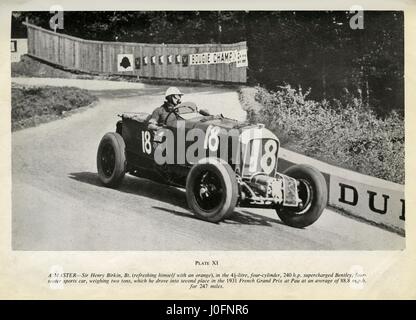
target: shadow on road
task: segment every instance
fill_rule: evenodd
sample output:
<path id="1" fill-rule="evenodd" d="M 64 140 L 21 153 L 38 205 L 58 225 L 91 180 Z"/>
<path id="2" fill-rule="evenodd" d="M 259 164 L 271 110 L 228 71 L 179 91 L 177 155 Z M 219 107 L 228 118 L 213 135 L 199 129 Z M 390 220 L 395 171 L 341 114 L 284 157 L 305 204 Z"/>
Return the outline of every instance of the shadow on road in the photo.
<path id="1" fill-rule="evenodd" d="M 272 223 L 279 224 L 284 224 L 278 220 L 273 219 L 263 216 L 247 211 L 240 212 L 234 211 L 231 216 L 220 222 L 220 223 L 231 224 L 243 224 L 270 227 L 272 226 Z M 189 218 L 203 221 L 188 211 L 185 212 L 154 206 L 151 207 L 159 210 L 168 212 L 173 214 L 177 216 Z"/>
<path id="2" fill-rule="evenodd" d="M 146 197 L 171 204 L 187 210 L 186 196 L 184 191 L 170 186 L 164 185 L 145 179 L 131 177 L 126 175 L 122 183 L 116 190 L 122 192 L 133 194 Z M 87 172 L 79 172 L 77 173 L 69 173 L 69 178 L 85 183 L 91 184 L 98 187 L 107 188 L 100 183 L 97 173 Z"/>
<path id="3" fill-rule="evenodd" d="M 256 214 L 246 211 L 240 212 L 234 211 L 231 216 L 220 222 L 226 224 L 240 224 L 251 225 L 268 226 L 272 226 L 272 224 L 284 224 L 278 220 L 270 218 Z M 151 206 L 155 209 L 168 212 L 178 216 L 199 220 L 203 221 L 188 211 L 184 212 L 156 206 Z"/>
<path id="4" fill-rule="evenodd" d="M 179 211 L 157 206 L 151 206 L 158 210 L 168 212 L 175 215 L 188 218 L 200 220 L 200 219 L 191 213 L 188 208 L 185 191 L 177 188 L 157 183 L 150 180 L 134 177 L 126 176 L 117 191 L 133 194 L 146 197 L 171 204 L 182 208 L 186 211 Z M 284 225 L 281 221 L 257 214 L 245 210 L 241 212 L 234 211 L 232 215 L 221 222 L 225 224 L 242 224 L 247 225 L 270 226 L 273 224 L 277 224 Z M 76 173 L 70 173 L 68 177 L 77 181 L 90 184 L 98 187 L 105 188 L 101 183 L 98 177 L 97 173 L 87 172 L 78 172 Z"/>
<path id="5" fill-rule="evenodd" d="M 253 225 L 268 226 L 272 226 L 272 224 L 276 224 L 285 225 L 280 220 L 271 218 L 253 213 L 246 210 L 245 210 L 241 212 L 234 212 L 230 217 L 225 220 L 224 219 L 224 223 L 233 224 L 244 224 Z"/>

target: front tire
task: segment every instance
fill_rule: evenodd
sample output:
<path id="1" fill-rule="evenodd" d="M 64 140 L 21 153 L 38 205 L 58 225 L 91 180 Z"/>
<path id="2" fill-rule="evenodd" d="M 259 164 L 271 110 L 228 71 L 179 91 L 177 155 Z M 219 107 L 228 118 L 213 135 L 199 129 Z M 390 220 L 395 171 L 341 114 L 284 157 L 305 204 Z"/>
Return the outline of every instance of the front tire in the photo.
<path id="1" fill-rule="evenodd" d="M 116 187 L 120 184 L 124 177 L 126 168 L 125 145 L 124 141 L 121 135 L 117 133 L 110 132 L 104 135 L 99 145 L 97 153 L 97 165 L 98 175 L 101 181 L 105 186 L 110 187 Z"/>
<path id="2" fill-rule="evenodd" d="M 286 170 L 284 174 L 299 180 L 298 190 L 298 194 L 303 203 L 301 207 L 297 208 L 285 207 L 280 207 L 276 209 L 278 215 L 284 223 L 290 226 L 298 228 L 303 228 L 312 224 L 318 220 L 327 204 L 328 195 L 326 182 L 321 172 L 309 165 L 294 165 Z"/>
<path id="3" fill-rule="evenodd" d="M 220 221 L 225 217 L 230 215 L 233 211 L 236 205 L 238 197 L 238 185 L 236 179 L 235 173 L 232 169 L 229 164 L 222 160 L 217 158 L 206 158 L 201 160 L 193 166 L 188 174 L 186 184 L 186 191 L 187 201 L 190 208 L 199 218 L 212 222 L 216 222 Z"/>

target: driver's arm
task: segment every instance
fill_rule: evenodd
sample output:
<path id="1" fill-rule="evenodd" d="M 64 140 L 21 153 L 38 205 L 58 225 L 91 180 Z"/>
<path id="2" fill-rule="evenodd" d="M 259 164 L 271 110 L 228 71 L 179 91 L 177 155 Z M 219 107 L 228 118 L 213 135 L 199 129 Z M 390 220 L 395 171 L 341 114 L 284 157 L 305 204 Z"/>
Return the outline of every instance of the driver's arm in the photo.
<path id="1" fill-rule="evenodd" d="M 150 130 L 154 130 L 156 131 L 160 129 L 162 127 L 158 125 L 157 122 L 158 121 L 155 121 L 152 117 L 149 121 L 148 125 L 148 129 Z"/>
<path id="2" fill-rule="evenodd" d="M 148 125 L 148 129 L 151 130 L 157 130 L 161 128 L 161 126 L 159 126 L 160 110 L 160 108 L 158 108 L 154 110 L 149 120 Z"/>

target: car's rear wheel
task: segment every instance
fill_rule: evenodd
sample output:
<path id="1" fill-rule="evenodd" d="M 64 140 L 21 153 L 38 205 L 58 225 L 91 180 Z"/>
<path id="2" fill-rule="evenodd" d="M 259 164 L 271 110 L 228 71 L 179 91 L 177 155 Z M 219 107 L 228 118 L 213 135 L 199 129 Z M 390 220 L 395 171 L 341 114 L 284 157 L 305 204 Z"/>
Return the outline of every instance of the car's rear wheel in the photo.
<path id="1" fill-rule="evenodd" d="M 201 160 L 191 168 L 187 178 L 186 187 L 187 202 L 190 208 L 199 218 L 212 222 L 217 222 L 221 220 L 232 213 L 236 205 L 238 197 L 238 186 L 234 172 L 228 163 L 218 158 L 206 158 Z"/>
<path id="2" fill-rule="evenodd" d="M 302 202 L 301 206 L 296 208 L 288 207 L 280 207 L 276 209 L 278 215 L 284 223 L 290 226 L 298 228 L 302 228 L 310 225 L 317 221 L 326 206 L 328 197 L 327 192 L 327 186 L 323 175 L 316 168 L 306 165 L 294 165 L 286 170 L 284 174 L 298 180 L 298 195 Z"/>
<path id="3" fill-rule="evenodd" d="M 117 187 L 121 182 L 124 177 L 126 168 L 125 145 L 124 141 L 121 135 L 117 133 L 110 132 L 104 135 L 99 145 L 97 155 L 97 168 L 99 177 L 101 181 L 105 186 L 112 187 Z"/>

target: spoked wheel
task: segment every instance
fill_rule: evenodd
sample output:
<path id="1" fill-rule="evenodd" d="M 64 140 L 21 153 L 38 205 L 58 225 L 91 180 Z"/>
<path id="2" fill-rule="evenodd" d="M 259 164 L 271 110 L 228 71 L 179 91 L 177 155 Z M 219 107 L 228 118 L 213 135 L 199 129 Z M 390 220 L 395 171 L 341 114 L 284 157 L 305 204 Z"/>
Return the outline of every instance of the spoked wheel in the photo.
<path id="1" fill-rule="evenodd" d="M 310 225 L 316 221 L 319 218 L 327 204 L 327 186 L 323 175 L 316 169 L 307 165 L 294 165 L 283 173 L 298 180 L 298 196 L 302 202 L 300 206 L 296 208 L 288 207 L 280 207 L 276 209 L 278 215 L 283 222 L 293 227 L 302 228 Z"/>
<path id="2" fill-rule="evenodd" d="M 200 208 L 207 211 L 211 211 L 220 206 L 223 199 L 223 189 L 219 177 L 215 174 L 209 170 L 205 170 L 200 173 L 196 179 L 193 191 L 195 195 L 195 198 Z"/>
<path id="3" fill-rule="evenodd" d="M 198 162 L 190 171 L 187 178 L 186 189 L 187 199 L 189 207 L 193 210 L 196 215 L 202 219 L 214 222 L 218 222 L 228 215 L 232 213 L 237 202 L 238 192 L 238 187 L 235 174 L 229 165 L 220 159 L 214 158 L 206 158 Z"/>
<path id="4" fill-rule="evenodd" d="M 125 154 L 125 144 L 123 138 L 117 133 L 107 133 L 102 139 L 99 145 L 97 155 L 97 168 L 99 177 L 102 183 L 106 186 L 110 187 L 114 187 L 118 186 L 121 182 L 125 174 L 126 161 Z"/>
<path id="5" fill-rule="evenodd" d="M 299 182 L 298 187 L 298 194 L 299 198 L 302 202 L 301 205 L 292 213 L 300 215 L 306 213 L 310 208 L 312 204 L 312 201 L 315 196 L 314 191 L 312 186 L 307 180 L 303 179 L 299 179 L 298 182 Z"/>

